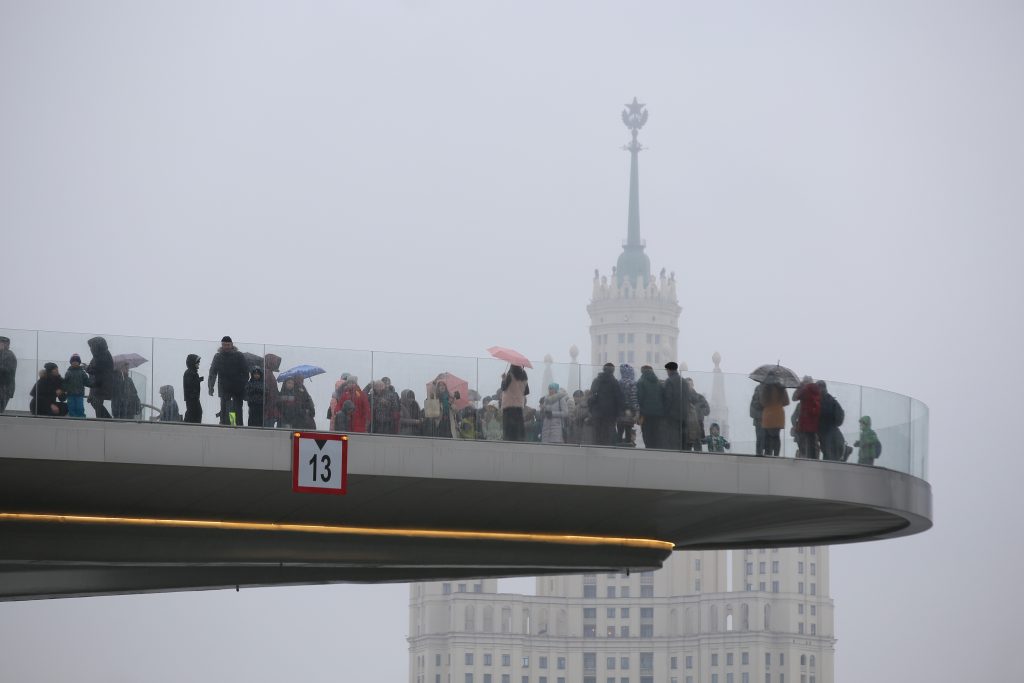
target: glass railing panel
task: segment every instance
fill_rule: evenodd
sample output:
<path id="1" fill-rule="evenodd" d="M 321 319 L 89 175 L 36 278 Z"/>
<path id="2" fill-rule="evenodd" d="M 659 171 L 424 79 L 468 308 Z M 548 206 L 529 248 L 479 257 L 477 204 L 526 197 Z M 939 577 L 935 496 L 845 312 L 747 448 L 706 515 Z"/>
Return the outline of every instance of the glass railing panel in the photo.
<path id="1" fill-rule="evenodd" d="M 263 346 L 267 374 L 278 381 L 267 383 L 272 387 L 265 398 L 264 410 L 279 428 L 351 431 L 368 431 L 370 426 L 369 399 L 364 393 L 373 376 L 373 354 L 369 351 L 349 350 L 277 345 Z M 333 408 L 343 407 L 337 401 L 347 394 L 340 392 L 334 402 L 335 390 L 350 388 L 353 404 L 348 425 L 342 425 Z M 268 395 L 276 389 L 277 396 Z M 282 382 L 282 376 L 292 376 Z"/>
<path id="2" fill-rule="evenodd" d="M 857 440 L 859 433 L 859 420 L 861 413 L 862 395 L 861 386 L 832 381 L 827 381 L 826 385 L 828 393 L 833 396 L 839 406 L 842 421 L 838 428 L 838 436 L 834 439 L 834 443 L 830 443 L 830 438 L 824 436 L 822 446 L 822 459 L 829 459 L 846 462 L 856 461 L 855 450 L 852 444 Z"/>
<path id="3" fill-rule="evenodd" d="M 371 432 L 446 438 L 476 438 L 476 422 L 480 399 L 477 383 L 477 358 L 384 352 L 373 352 L 372 385 L 366 386 L 371 406 L 372 418 L 369 428 Z M 386 388 L 389 384 L 394 390 L 394 395 Z"/>
<path id="4" fill-rule="evenodd" d="M 909 473 L 911 469 L 911 402 L 908 397 L 882 390 L 864 387 L 862 391 L 863 398 L 862 413 L 865 423 L 870 420 L 870 428 L 875 434 L 881 445 L 881 453 L 877 460 L 870 459 L 870 453 L 861 447 L 856 448 L 849 461 L 861 464 L 870 464 Z M 861 428 L 861 433 L 855 441 L 862 440 L 867 432 Z"/>
<path id="5" fill-rule="evenodd" d="M 217 414 L 221 410 L 218 396 L 208 394 L 209 368 L 222 342 L 213 340 L 188 340 L 157 338 L 153 340 L 153 357 L 151 366 L 154 388 L 155 405 L 167 420 L 174 421 L 174 407 L 170 400 L 177 404 L 177 414 L 191 422 L 217 424 L 219 420 Z M 185 382 L 188 369 L 187 362 L 189 356 L 198 356 L 198 363 L 195 368 L 195 375 L 190 374 L 189 382 L 192 389 L 198 378 L 198 401 L 190 406 L 186 398 Z M 242 343 L 235 345 L 249 353 L 260 353 L 262 345 Z M 164 387 L 170 387 L 169 393 Z"/>
<path id="6" fill-rule="evenodd" d="M 0 344 L 0 412 L 9 411 L 13 413 L 29 413 L 30 392 L 37 378 L 37 372 L 43 366 L 37 362 L 37 352 L 38 336 L 37 331 L 0 328 L 0 335 L 8 339 L 9 343 Z"/>
<path id="7" fill-rule="evenodd" d="M 129 420 L 147 420 L 154 414 L 151 377 L 153 342 L 152 338 L 128 336 L 65 332 L 40 331 L 38 335 L 38 365 L 40 370 L 47 363 L 55 363 L 62 377 L 66 375 L 73 354 L 77 354 L 86 368 L 92 363 L 94 371 L 90 376 L 91 386 L 85 391 L 86 415 Z"/>
<path id="8" fill-rule="evenodd" d="M 910 474 L 924 479 L 928 477 L 927 460 L 929 433 L 929 408 L 921 402 L 910 398 L 911 408 L 911 465 Z"/>

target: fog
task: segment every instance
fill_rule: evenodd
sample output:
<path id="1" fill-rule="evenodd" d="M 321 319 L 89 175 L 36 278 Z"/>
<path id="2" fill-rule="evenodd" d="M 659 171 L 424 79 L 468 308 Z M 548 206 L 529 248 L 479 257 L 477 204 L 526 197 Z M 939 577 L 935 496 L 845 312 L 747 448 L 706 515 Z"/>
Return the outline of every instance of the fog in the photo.
<path id="1" fill-rule="evenodd" d="M 743 372 L 775 359 L 806 374 L 891 390 L 923 400 L 931 409 L 929 480 L 934 488 L 935 528 L 912 538 L 836 547 L 832 555 L 838 682 L 1024 680 L 1024 662 L 1014 655 L 1017 578 L 1024 553 L 1016 500 L 1024 467 L 1011 427 L 1019 421 L 1024 280 L 1019 262 L 1024 241 L 1024 6 L 1017 2 L 539 3 L 0 2 L 0 327 L 201 339 L 233 338 L 280 344 L 476 356 L 495 343 L 564 362 L 573 343 L 589 358 L 588 305 L 594 268 L 609 273 L 626 233 L 629 136 L 619 114 L 636 95 L 651 114 L 640 136 L 640 227 L 654 269 L 675 271 L 681 305 L 680 360 L 706 371 L 716 350 L 726 371 Z M 0 603 L 0 681 L 407 680 L 408 587 L 348 585 Z"/>

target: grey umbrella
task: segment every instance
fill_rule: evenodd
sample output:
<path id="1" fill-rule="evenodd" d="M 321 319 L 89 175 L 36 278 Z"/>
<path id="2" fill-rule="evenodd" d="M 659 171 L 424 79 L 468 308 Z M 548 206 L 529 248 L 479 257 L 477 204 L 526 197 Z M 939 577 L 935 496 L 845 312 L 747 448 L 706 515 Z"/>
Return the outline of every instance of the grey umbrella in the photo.
<path id="1" fill-rule="evenodd" d="M 749 378 L 755 381 L 763 383 L 771 373 L 785 388 L 797 388 L 800 384 L 800 377 L 792 370 L 784 366 L 777 364 L 767 364 L 759 367 L 749 374 Z"/>

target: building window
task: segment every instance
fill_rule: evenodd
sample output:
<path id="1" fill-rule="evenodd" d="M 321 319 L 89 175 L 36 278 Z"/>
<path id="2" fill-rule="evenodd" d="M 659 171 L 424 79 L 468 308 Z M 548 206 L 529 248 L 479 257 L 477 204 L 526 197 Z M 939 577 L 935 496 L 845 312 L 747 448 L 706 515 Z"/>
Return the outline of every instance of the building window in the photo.
<path id="1" fill-rule="evenodd" d="M 465 673 L 464 678 L 465 683 L 474 683 L 473 680 L 473 674 L 471 673 Z"/>
<path id="2" fill-rule="evenodd" d="M 810 614 L 813 616 L 817 615 L 816 614 L 816 607 L 815 605 L 811 605 L 810 610 Z"/>
<path id="3" fill-rule="evenodd" d="M 628 656 L 624 656 L 620 658 L 620 670 L 630 670 L 630 661 Z"/>
<path id="4" fill-rule="evenodd" d="M 803 615 L 804 613 L 804 606 L 802 603 L 798 604 L 798 614 Z"/>
<path id="5" fill-rule="evenodd" d="M 610 670 L 614 670 L 616 667 L 616 659 L 614 656 L 606 657 L 606 669 Z"/>
<path id="6" fill-rule="evenodd" d="M 775 560 L 773 561 L 772 562 L 772 573 L 778 573 L 779 571 L 779 561 Z"/>
<path id="7" fill-rule="evenodd" d="M 525 656 L 521 658 L 521 666 L 524 668 L 528 668 L 530 664 L 529 663 L 529 656 Z"/>
<path id="8" fill-rule="evenodd" d="M 583 610 L 583 618 L 586 620 L 591 620 L 596 619 L 596 608 L 592 607 L 584 607 Z"/>
<path id="9" fill-rule="evenodd" d="M 614 619 L 616 615 L 616 610 L 614 607 L 610 607 L 606 609 L 606 617 L 610 619 Z"/>
<path id="10" fill-rule="evenodd" d="M 712 673 L 711 676 L 711 683 L 719 683 L 719 677 L 717 673 Z"/>
<path id="11" fill-rule="evenodd" d="M 804 564 L 801 560 L 798 563 L 798 574 L 803 574 L 804 572 Z"/>
<path id="12" fill-rule="evenodd" d="M 474 664 L 474 654 L 471 652 L 466 652 L 464 656 L 464 660 L 465 664 L 470 666 Z"/>
<path id="13" fill-rule="evenodd" d="M 592 671 L 596 670 L 596 652 L 583 652 L 583 669 L 586 671 Z"/>
<path id="14" fill-rule="evenodd" d="M 798 626 L 798 634 L 803 634 L 804 632 L 804 623 L 799 621 Z"/>
<path id="15" fill-rule="evenodd" d="M 649 346 L 652 342 L 653 337 L 651 333 L 647 333 L 646 336 L 646 342 Z"/>
<path id="16" fill-rule="evenodd" d="M 492 675 L 489 673 L 485 673 L 483 676 L 483 683 L 492 683 Z"/>
<path id="17" fill-rule="evenodd" d="M 643 620 L 652 620 L 654 617 L 654 608 L 650 607 L 642 607 L 640 611 L 640 618 Z"/>
<path id="18" fill-rule="evenodd" d="M 810 550 L 811 555 L 816 555 L 816 547 L 811 547 Z"/>
<path id="19" fill-rule="evenodd" d="M 798 591 L 799 595 L 804 593 L 804 583 L 802 582 L 798 582 Z"/>
<path id="20" fill-rule="evenodd" d="M 745 590 L 749 592 L 749 591 L 753 591 L 753 584 L 751 583 L 746 583 L 745 586 Z"/>
<path id="21" fill-rule="evenodd" d="M 623 625 L 620 629 L 620 636 L 624 638 L 628 638 L 630 634 L 630 630 L 628 625 Z"/>
<path id="22" fill-rule="evenodd" d="M 501 666 L 506 667 L 511 666 L 511 658 L 510 654 L 502 654 L 501 659 Z"/>
<path id="23" fill-rule="evenodd" d="M 678 668 L 678 666 L 677 657 L 673 656 L 671 657 L 670 658 L 670 668 L 674 670 Z"/>
<path id="24" fill-rule="evenodd" d="M 734 675 L 732 672 L 728 672 L 727 674 L 726 672 L 726 683 L 734 683 Z"/>
<path id="25" fill-rule="evenodd" d="M 596 598 L 596 585 L 591 584 L 589 585 L 585 584 L 583 587 L 583 598 Z"/>
<path id="26" fill-rule="evenodd" d="M 476 593 L 481 593 L 483 588 L 483 587 L 482 583 L 475 583 L 473 587 L 473 592 Z"/>
<path id="27" fill-rule="evenodd" d="M 557 664 L 557 669 L 562 670 L 566 669 L 566 657 L 558 657 L 556 662 Z"/>
<path id="28" fill-rule="evenodd" d="M 771 664 L 771 655 L 768 651 L 765 654 L 765 666 L 770 668 Z"/>
<path id="29" fill-rule="evenodd" d="M 529 683 L 529 677 L 528 675 L 525 675 L 521 676 L 521 683 Z"/>
<path id="30" fill-rule="evenodd" d="M 641 624 L 640 629 L 640 638 L 650 638 L 654 636 L 653 629 L 653 624 Z"/>
<path id="31" fill-rule="evenodd" d="M 810 594 L 812 595 L 816 595 L 816 583 L 812 582 L 810 585 Z"/>
<path id="32" fill-rule="evenodd" d="M 583 624 L 583 638 L 596 638 L 596 624 Z"/>
<path id="33" fill-rule="evenodd" d="M 502 683 L 510 683 L 510 674 L 505 673 L 507 674 L 502 674 L 502 675 L 501 679 Z"/>
<path id="34" fill-rule="evenodd" d="M 698 578 L 694 580 L 694 592 L 698 593 L 701 592 L 701 580 L 702 579 Z"/>
<path id="35" fill-rule="evenodd" d="M 548 669 L 548 660 L 547 656 L 540 656 L 538 659 L 538 664 L 539 668 L 544 669 Z"/>
<path id="36" fill-rule="evenodd" d="M 718 654 L 716 653 L 712 653 L 711 656 L 711 666 L 718 666 Z"/>
<path id="37" fill-rule="evenodd" d="M 625 598 L 629 598 L 630 596 L 630 587 L 628 586 L 622 586 L 620 590 L 620 597 Z"/>
<path id="38" fill-rule="evenodd" d="M 749 652 L 742 652 L 741 655 L 741 665 L 745 665 L 743 666 L 749 665 Z"/>
<path id="39" fill-rule="evenodd" d="M 629 618 L 630 616 L 630 609 L 627 607 L 623 608 L 620 608 L 620 618 Z"/>
<path id="40" fill-rule="evenodd" d="M 606 593 L 608 598 L 615 598 L 616 596 L 616 590 L 615 586 L 607 586 L 607 593 Z"/>
<path id="41" fill-rule="evenodd" d="M 784 653 L 780 652 L 779 655 L 779 666 L 784 666 L 785 664 L 785 657 Z"/>
<path id="42" fill-rule="evenodd" d="M 654 652 L 640 652 L 640 669 L 642 673 L 653 671 L 654 665 Z"/>
<path id="43" fill-rule="evenodd" d="M 695 558 L 694 561 L 694 568 L 697 572 L 701 570 L 701 559 L 699 558 Z"/>
<path id="44" fill-rule="evenodd" d="M 629 350 L 627 353 L 627 359 L 629 363 L 634 363 L 635 361 L 635 354 L 633 350 Z"/>
<path id="45" fill-rule="evenodd" d="M 626 338 L 625 333 L 619 333 L 618 336 L 618 343 L 620 344 L 624 344 L 626 340 Z"/>
<path id="46" fill-rule="evenodd" d="M 467 586 L 465 583 L 462 583 L 458 584 L 458 592 L 461 593 L 465 593 L 466 591 Z"/>
<path id="47" fill-rule="evenodd" d="M 656 334 L 654 338 L 654 342 L 656 345 L 660 345 L 661 341 L 661 336 L 660 334 Z"/>
<path id="48" fill-rule="evenodd" d="M 688 654 L 685 658 L 685 668 L 689 670 L 694 668 L 693 667 L 693 656 Z"/>
<path id="49" fill-rule="evenodd" d="M 451 584 L 449 583 L 443 583 L 442 586 L 442 591 L 444 595 L 448 595 L 451 594 Z"/>
<path id="50" fill-rule="evenodd" d="M 750 683 L 749 672 L 742 672 L 741 675 L 741 683 Z"/>
<path id="51" fill-rule="evenodd" d="M 643 597 L 654 597 L 654 586 L 649 584 L 645 584 L 640 586 L 641 591 L 640 596 Z"/>
<path id="52" fill-rule="evenodd" d="M 813 563 L 810 563 L 810 573 L 812 576 L 816 576 L 816 563 L 811 562 Z"/>
<path id="53" fill-rule="evenodd" d="M 772 584 L 772 592 L 775 593 L 781 592 L 779 590 L 779 581 L 773 581 Z"/>
<path id="54" fill-rule="evenodd" d="M 759 591 L 764 592 L 766 589 L 766 582 L 762 581 L 760 582 L 759 583 Z"/>
<path id="55" fill-rule="evenodd" d="M 441 666 L 441 654 L 435 654 L 435 666 Z"/>
<path id="56" fill-rule="evenodd" d="M 646 361 L 647 363 L 651 363 L 653 362 L 652 357 L 652 352 L 650 351 L 646 351 L 645 356 Z"/>
<path id="57" fill-rule="evenodd" d="M 746 574 L 748 575 L 752 575 L 753 573 L 753 563 L 752 561 L 748 561 L 747 563 L 746 561 Z"/>
<path id="58" fill-rule="evenodd" d="M 491 653 L 485 653 L 483 656 L 483 662 L 484 666 L 492 666 L 493 658 Z"/>
<path id="59" fill-rule="evenodd" d="M 616 629 L 614 625 L 610 625 L 606 627 L 606 637 L 610 638 L 614 638 L 616 633 Z"/>
<path id="60" fill-rule="evenodd" d="M 758 569 L 760 574 L 766 573 L 766 562 L 762 561 L 760 563 L 759 561 Z"/>
<path id="61" fill-rule="evenodd" d="M 734 657 L 732 652 L 730 652 L 726 654 L 726 665 L 731 667 L 734 663 Z"/>
<path id="62" fill-rule="evenodd" d="M 628 333 L 628 335 L 627 340 L 629 344 L 631 344 L 635 343 L 635 337 L 634 333 Z"/>

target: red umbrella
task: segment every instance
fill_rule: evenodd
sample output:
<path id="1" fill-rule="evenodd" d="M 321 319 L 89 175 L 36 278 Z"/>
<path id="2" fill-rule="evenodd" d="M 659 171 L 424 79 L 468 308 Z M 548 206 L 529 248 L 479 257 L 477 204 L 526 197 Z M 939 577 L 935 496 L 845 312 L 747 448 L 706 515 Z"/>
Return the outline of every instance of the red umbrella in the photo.
<path id="1" fill-rule="evenodd" d="M 432 381 L 426 384 L 428 397 L 432 393 L 434 384 L 438 382 L 444 382 L 456 408 L 460 410 L 469 404 L 468 396 L 469 390 L 469 385 L 467 381 L 456 376 L 449 372 L 445 372 L 440 374 Z M 459 395 L 457 399 L 454 396 L 457 391 Z"/>
<path id="2" fill-rule="evenodd" d="M 506 361 L 512 364 L 530 368 L 533 367 L 531 362 L 521 353 L 512 349 L 498 346 L 492 346 L 486 350 L 495 358 Z"/>

